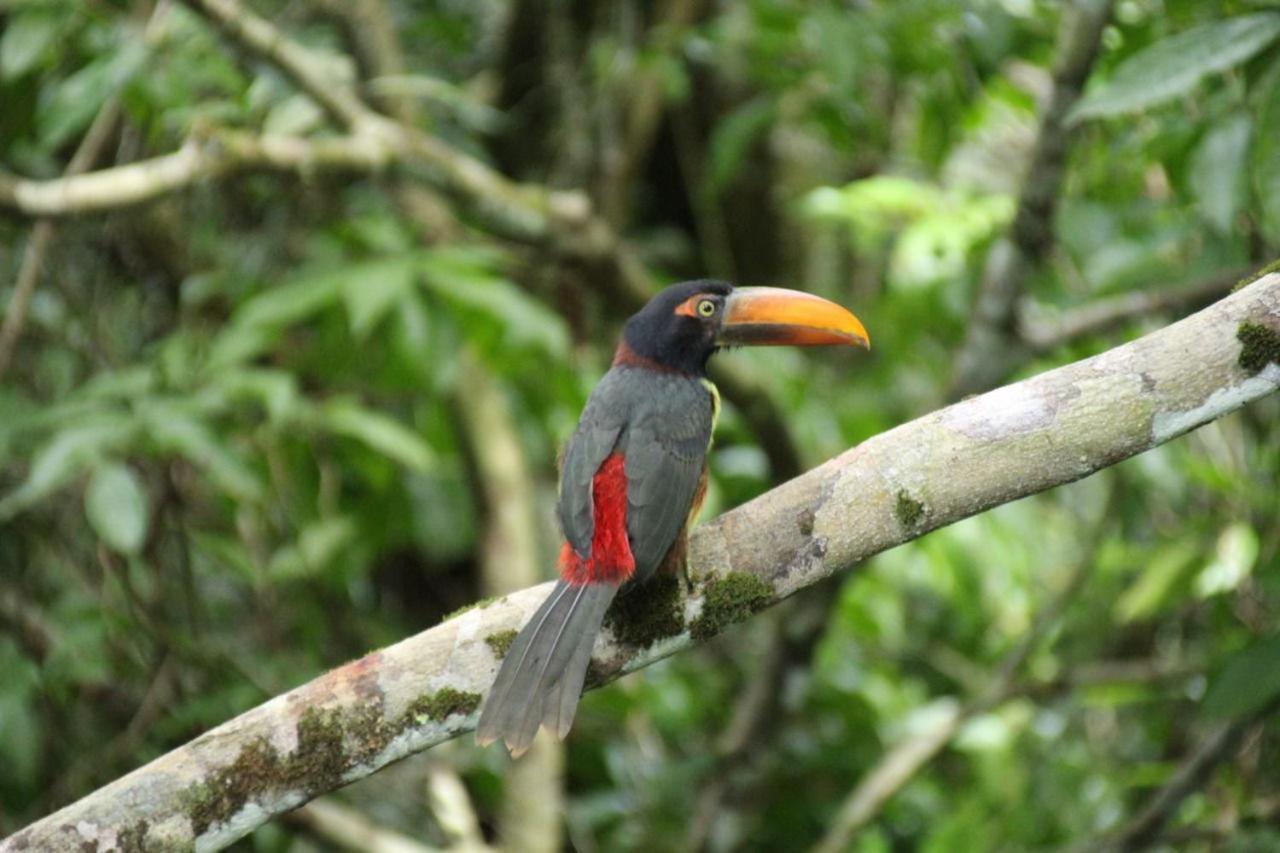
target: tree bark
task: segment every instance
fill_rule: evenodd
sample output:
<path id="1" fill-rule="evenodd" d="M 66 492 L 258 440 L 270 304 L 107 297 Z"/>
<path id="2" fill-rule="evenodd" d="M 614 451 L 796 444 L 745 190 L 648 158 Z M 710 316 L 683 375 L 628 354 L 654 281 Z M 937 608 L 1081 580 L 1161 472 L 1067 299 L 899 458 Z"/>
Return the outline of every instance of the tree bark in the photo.
<path id="1" fill-rule="evenodd" d="M 688 555 L 692 591 L 652 589 L 599 637 L 590 682 L 597 686 L 694 644 L 799 590 L 889 548 L 994 506 L 1076 480 L 1190 431 L 1280 388 L 1280 273 L 1272 273 L 1179 323 L 1093 357 L 955 404 L 868 440 L 787 483 L 701 527 L 692 535 Z M 500 643 L 485 641 L 522 625 L 550 588 L 545 584 L 482 604 L 416 636 L 328 673 L 217 728 L 1 842 L 0 850 L 219 849 L 285 811 L 402 758 L 473 729 L 479 704 L 497 669 Z"/>

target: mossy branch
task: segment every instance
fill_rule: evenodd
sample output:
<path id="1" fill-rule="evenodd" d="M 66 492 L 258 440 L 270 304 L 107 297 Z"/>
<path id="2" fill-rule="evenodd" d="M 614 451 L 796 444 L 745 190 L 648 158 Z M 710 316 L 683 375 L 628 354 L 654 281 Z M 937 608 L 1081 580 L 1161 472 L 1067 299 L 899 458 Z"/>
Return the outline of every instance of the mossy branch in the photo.
<path id="1" fill-rule="evenodd" d="M 691 590 L 677 584 L 652 607 L 637 607 L 603 632 L 594 652 L 592 683 L 602 684 L 700 641 L 801 589 L 893 546 L 1005 502 L 1071 482 L 1192 430 L 1280 388 L 1280 367 L 1267 330 L 1280 330 L 1280 274 L 1269 274 L 1193 316 L 1123 346 L 943 409 L 870 439 L 829 462 L 696 529 L 689 542 Z M 497 669 L 501 644 L 492 638 L 522 625 L 548 591 L 547 584 L 511 594 L 337 669 L 240 716 L 1 842 L 0 850 L 218 849 L 298 804 L 474 728 L 477 708 Z"/>

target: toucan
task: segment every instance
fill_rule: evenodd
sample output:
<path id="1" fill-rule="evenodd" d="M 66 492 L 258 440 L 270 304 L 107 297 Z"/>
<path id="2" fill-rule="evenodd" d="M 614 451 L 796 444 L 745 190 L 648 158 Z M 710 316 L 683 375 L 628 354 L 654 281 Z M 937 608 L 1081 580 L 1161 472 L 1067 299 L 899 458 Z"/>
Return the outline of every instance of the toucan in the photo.
<path id="1" fill-rule="evenodd" d="M 661 291 L 627 321 L 611 367 L 592 392 L 563 455 L 557 513 L 564 540 L 558 560 L 559 581 L 510 646 L 479 718 L 476 736 L 481 746 L 502 739 L 514 757 L 528 749 L 541 725 L 564 738 L 574 719 L 595 640 L 607 609 L 621 589 L 629 595 L 644 595 L 644 582 L 659 571 L 682 571 L 688 530 L 701 505 L 707 483 L 707 456 L 719 407 L 719 394 L 706 375 L 708 359 L 720 349 L 744 345 L 870 345 L 865 327 L 851 312 L 828 300 L 804 292 L 768 287 L 735 287 L 721 280 L 699 280 L 674 284 Z"/>

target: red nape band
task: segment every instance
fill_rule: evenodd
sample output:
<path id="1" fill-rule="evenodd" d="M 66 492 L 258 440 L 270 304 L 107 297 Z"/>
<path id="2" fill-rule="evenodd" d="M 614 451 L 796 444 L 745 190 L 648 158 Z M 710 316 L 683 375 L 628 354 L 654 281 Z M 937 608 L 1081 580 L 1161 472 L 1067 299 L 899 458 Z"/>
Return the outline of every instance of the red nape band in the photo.
<path id="1" fill-rule="evenodd" d="M 590 555 L 584 561 L 567 542 L 562 547 L 559 562 L 561 577 L 570 584 L 606 583 L 618 584 L 628 579 L 635 572 L 635 563 L 628 539 L 626 524 L 627 502 L 627 486 L 623 454 L 614 453 L 607 457 L 593 478 L 594 530 Z"/>
<path id="2" fill-rule="evenodd" d="M 623 339 L 616 349 L 612 366 L 626 366 L 639 367 L 663 373 L 682 373 L 680 371 L 637 353 Z"/>

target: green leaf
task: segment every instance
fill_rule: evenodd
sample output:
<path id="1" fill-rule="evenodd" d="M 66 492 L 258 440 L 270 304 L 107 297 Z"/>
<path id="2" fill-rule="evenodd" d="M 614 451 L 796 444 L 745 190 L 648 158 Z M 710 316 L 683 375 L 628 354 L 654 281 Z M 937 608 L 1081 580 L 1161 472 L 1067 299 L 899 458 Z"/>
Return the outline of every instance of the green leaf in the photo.
<path id="1" fill-rule="evenodd" d="M 278 329 L 233 321 L 213 341 L 204 368 L 206 372 L 214 375 L 226 369 L 241 365 L 255 358 L 264 352 L 274 343 L 278 336 Z"/>
<path id="2" fill-rule="evenodd" d="M 709 144 L 709 179 L 711 187 L 718 190 L 724 187 L 737 175 L 753 145 L 767 130 L 775 119 L 776 111 L 772 99 L 757 98 L 739 107 L 726 118 L 717 123 Z"/>
<path id="3" fill-rule="evenodd" d="M 358 440 L 374 450 L 387 456 L 416 471 L 427 471 L 434 463 L 434 454 L 422 437 L 388 416 L 363 407 L 353 401 L 335 400 L 325 405 L 321 411 L 321 424 L 331 432 Z"/>
<path id="4" fill-rule="evenodd" d="M 233 318 L 234 325 L 285 327 L 307 318 L 334 303 L 340 296 L 345 279 L 356 271 L 351 267 L 329 268 L 321 270 L 307 270 L 251 298 L 240 307 Z"/>
<path id="5" fill-rule="evenodd" d="M 1195 539 L 1186 539 L 1163 548 L 1153 555 L 1137 578 L 1116 601 L 1113 608 L 1114 617 L 1121 622 L 1129 622 L 1148 617 L 1159 610 L 1176 586 L 1184 577 L 1196 558 L 1198 550 Z"/>
<path id="6" fill-rule="evenodd" d="M 282 329 L 309 318 L 331 306 L 341 297 L 345 278 L 353 273 L 351 267 L 305 271 L 252 297 L 241 305 L 230 322 L 216 337 L 210 349 L 205 368 L 212 373 L 257 357 L 275 343 Z"/>
<path id="7" fill-rule="evenodd" d="M 276 580 L 300 579 L 320 573 L 341 549 L 354 539 L 357 531 L 356 525 L 350 518 L 344 516 L 317 521 L 309 525 L 300 533 L 296 542 L 281 549 L 274 554 L 268 567 L 268 573 Z"/>
<path id="8" fill-rule="evenodd" d="M 231 451 L 208 426 L 187 408 L 173 403 L 160 402 L 148 404 L 141 409 L 149 436 L 161 450 L 179 453 L 202 469 L 224 493 L 241 500 L 259 501 L 263 494 L 263 487 L 258 477 L 238 455 Z"/>
<path id="9" fill-rule="evenodd" d="M 324 121 L 324 114 L 311 98 L 300 95 L 291 95 L 272 106 L 263 122 L 263 131 L 268 134 L 281 135 L 302 136 L 313 130 Z"/>
<path id="10" fill-rule="evenodd" d="M 1280 34 L 1280 14 L 1258 13 L 1204 24 L 1162 40 L 1144 49 L 1123 62 L 1104 86 L 1094 89 L 1075 106 L 1068 119 L 1073 122 L 1094 118 L 1137 112 L 1190 92 L 1203 78 L 1229 69 L 1244 62 L 1271 44 Z"/>
<path id="11" fill-rule="evenodd" d="M 393 306 L 412 290 L 415 275 L 416 257 L 404 256 L 376 263 L 364 264 L 349 270 L 342 289 L 342 296 L 350 318 L 353 335 L 358 339 L 364 339 Z"/>
<path id="12" fill-rule="evenodd" d="M 1280 243 L 1280 80 L 1274 79 L 1266 94 L 1258 120 L 1258 128 L 1253 154 L 1252 172 L 1254 187 L 1262 212 L 1260 226 L 1265 236 L 1273 243 Z"/>
<path id="13" fill-rule="evenodd" d="M 1203 217 L 1220 232 L 1229 233 L 1234 229 L 1235 218 L 1245 202 L 1247 169 L 1246 162 L 1252 128 L 1252 120 L 1247 114 L 1237 114 L 1225 119 L 1208 131 L 1193 156 L 1190 182 Z"/>
<path id="14" fill-rule="evenodd" d="M 127 554 L 136 554 L 144 542 L 149 522 L 149 511 L 147 499 L 142 487 L 130 469 L 120 463 L 109 463 L 96 467 L 85 493 L 85 509 L 88 520 L 101 539 L 114 550 Z"/>
<path id="15" fill-rule="evenodd" d="M 1280 693 L 1280 635 L 1261 640 L 1234 655 L 1228 660 L 1220 674 L 1212 681 L 1204 700 L 1204 709 L 1207 714 L 1220 717 L 1233 717 L 1246 715 L 1260 709 Z"/>
<path id="16" fill-rule="evenodd" d="M 118 90 L 143 66 L 147 51 L 140 43 L 125 40 L 118 50 L 107 52 L 57 85 L 52 96 L 42 105 L 37 122 L 41 144 L 47 148 L 55 148 L 86 127 L 109 97 Z"/>
<path id="17" fill-rule="evenodd" d="M 297 412 L 300 403 L 296 377 L 284 371 L 262 368 L 234 368 L 220 371 L 214 377 L 211 384 L 212 400 L 219 401 L 247 398 L 261 404 L 272 422 L 279 423 L 286 421 Z"/>
<path id="18" fill-rule="evenodd" d="M 568 332 L 563 318 L 493 270 L 493 254 L 466 248 L 435 249 L 422 255 L 419 268 L 427 288 L 461 311 L 475 311 L 488 316 L 499 324 L 504 334 L 504 342 L 517 346 L 533 346 L 555 356 L 564 356 L 568 350 Z"/>
<path id="19" fill-rule="evenodd" d="M 1195 584 L 1198 595 L 1203 598 L 1236 589 L 1252 572 L 1259 552 L 1259 543 L 1256 531 L 1246 522 L 1237 522 L 1226 528 L 1218 538 L 1215 557 L 1197 576 Z"/>
<path id="20" fill-rule="evenodd" d="M 111 413 L 101 413 L 86 422 L 61 430 L 35 454 L 27 478 L 22 485 L 0 501 L 0 520 L 7 519 L 17 512 L 29 507 L 51 494 L 84 470 L 105 453 L 120 448 L 133 434 L 133 424 L 129 418 Z"/>
<path id="21" fill-rule="evenodd" d="M 37 65 L 59 34 L 59 18 L 45 9 L 32 9 L 12 16 L 8 21 L 0 38 L 0 79 L 11 80 L 21 76 Z"/>
<path id="22" fill-rule="evenodd" d="M 38 671 L 36 665 L 19 654 L 17 645 L 0 643 L 0 672 L 5 672 L 4 689 L 0 691 L 0 730 L 16 736 L 0 738 L 0 760 L 5 768 L 6 782 L 10 786 L 15 783 L 33 790 L 38 790 L 40 769 L 47 756 L 42 748 L 44 726 L 50 722 L 36 710 L 42 706 L 42 696 L 48 696 L 50 681 L 46 672 Z"/>
<path id="23" fill-rule="evenodd" d="M 121 369 L 101 371 L 86 381 L 76 392 L 76 396 L 88 399 L 107 399 L 128 400 L 142 397 L 154 389 L 156 382 L 156 371 L 150 366 L 140 365 Z"/>

